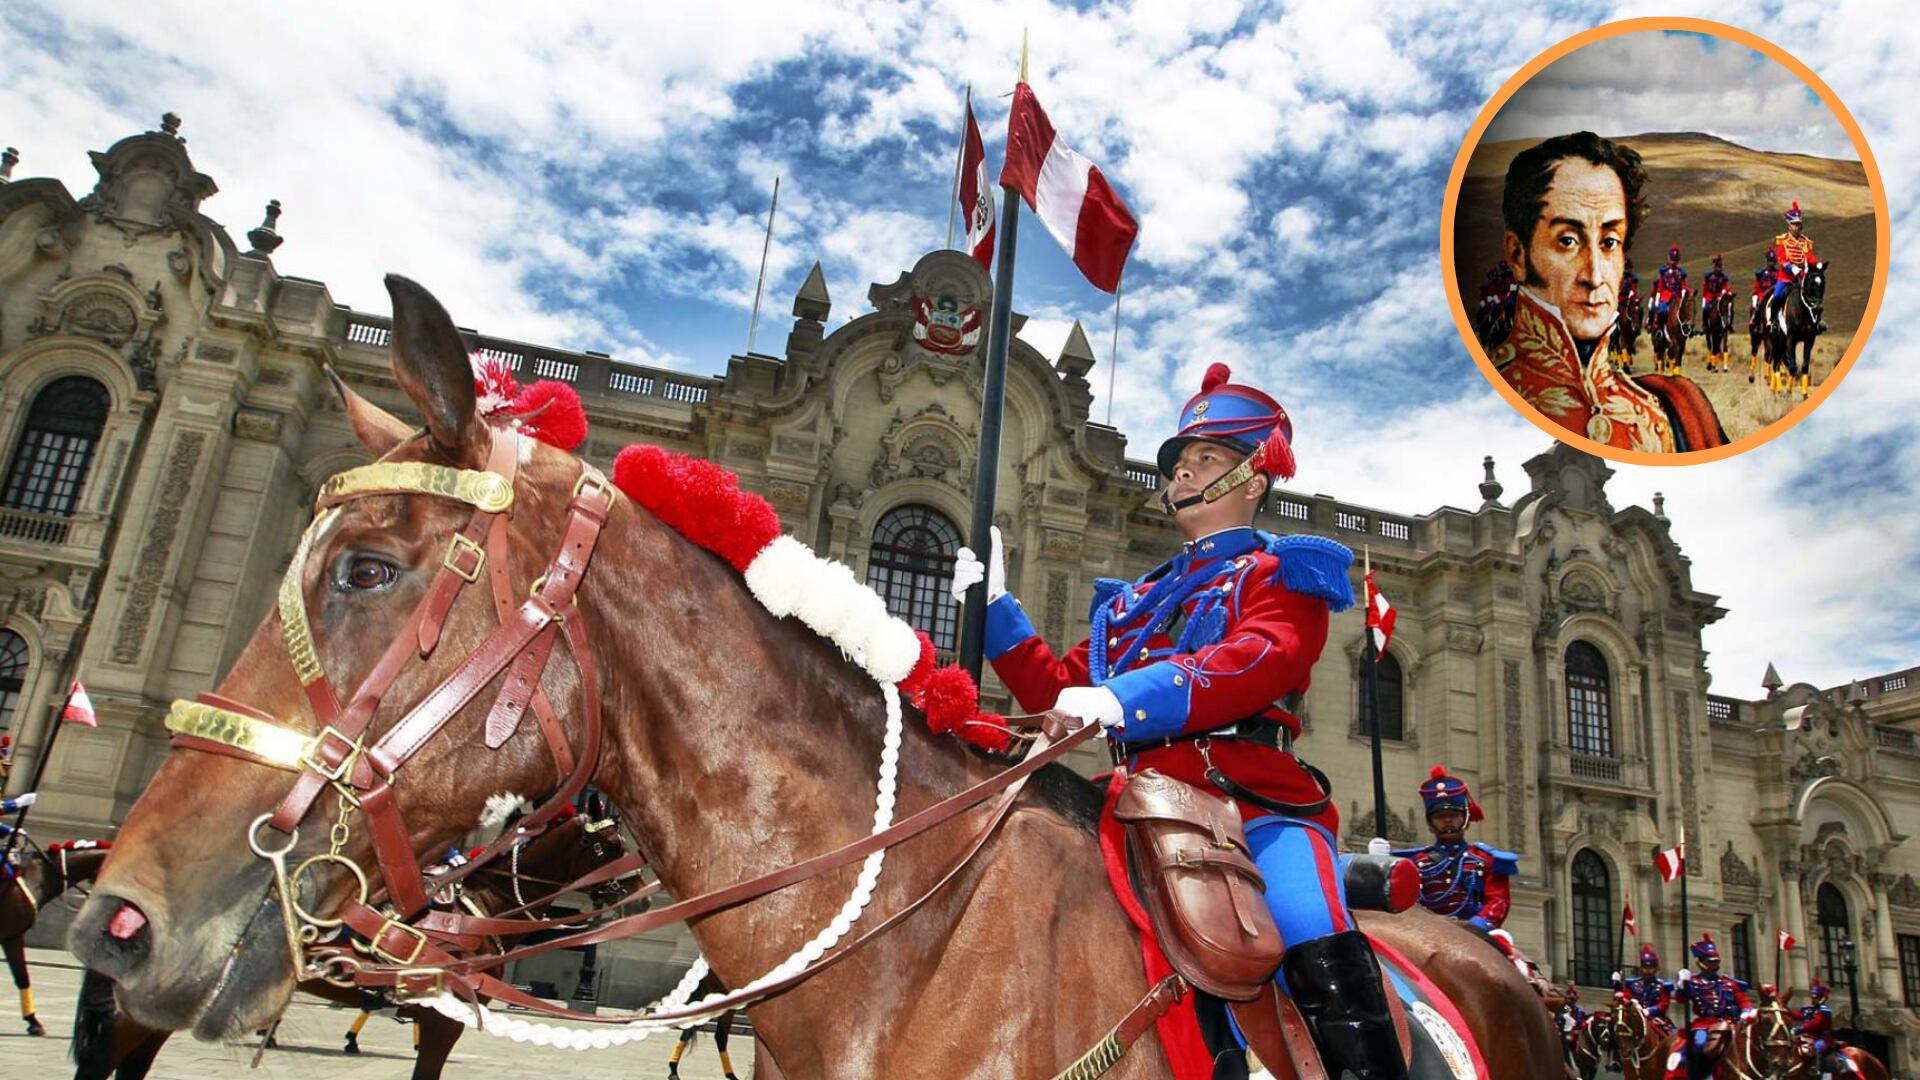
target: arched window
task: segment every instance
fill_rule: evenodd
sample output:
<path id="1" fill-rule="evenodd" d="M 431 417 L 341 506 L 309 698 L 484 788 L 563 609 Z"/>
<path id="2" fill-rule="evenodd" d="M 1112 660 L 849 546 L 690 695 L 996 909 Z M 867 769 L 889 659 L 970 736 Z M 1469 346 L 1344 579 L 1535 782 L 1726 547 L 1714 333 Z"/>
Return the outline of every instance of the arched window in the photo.
<path id="1" fill-rule="evenodd" d="M 27 643 L 19 634 L 10 630 L 0 630 L 0 731 L 11 731 L 13 719 L 25 681 L 30 659 Z"/>
<path id="2" fill-rule="evenodd" d="M 1584 849 L 1575 855 L 1571 867 L 1572 880 L 1571 895 L 1574 947 L 1574 976 L 1577 983 L 1590 986 L 1606 986 L 1616 961 L 1613 937 L 1614 911 L 1609 870 L 1604 860 L 1590 849 Z"/>
<path id="3" fill-rule="evenodd" d="M 1816 913 L 1820 930 L 1822 971 L 1816 973 L 1831 985 L 1840 986 L 1847 977 L 1843 942 L 1851 942 L 1849 927 L 1849 906 L 1843 892 L 1830 882 L 1820 884 L 1816 894 Z"/>
<path id="4" fill-rule="evenodd" d="M 70 376 L 52 382 L 37 394 L 27 416 L 25 428 L 13 456 L 0 506 L 70 516 L 74 511 L 110 407 L 110 395 L 100 383 L 84 376 Z"/>
<path id="5" fill-rule="evenodd" d="M 1362 660 L 1359 676 L 1358 711 L 1355 723 L 1355 732 L 1363 736 L 1370 736 L 1370 683 L 1377 682 L 1380 704 L 1379 713 L 1380 733 L 1383 740 L 1402 741 L 1405 737 L 1403 672 L 1392 652 L 1381 654 L 1374 673 L 1368 673 L 1366 660 Z"/>
<path id="6" fill-rule="evenodd" d="M 946 517 L 927 507 L 909 505 L 887 512 L 874 527 L 867 572 L 867 583 L 885 599 L 889 611 L 930 636 L 937 650 L 949 651 L 957 648 L 959 606 L 950 593 L 955 552 L 960 544 L 960 532 Z"/>
<path id="7" fill-rule="evenodd" d="M 1597 648 L 1585 641 L 1575 641 L 1567 648 L 1565 662 L 1570 744 L 1573 753 L 1590 756 L 1610 758 L 1614 755 L 1609 670 L 1605 659 Z"/>

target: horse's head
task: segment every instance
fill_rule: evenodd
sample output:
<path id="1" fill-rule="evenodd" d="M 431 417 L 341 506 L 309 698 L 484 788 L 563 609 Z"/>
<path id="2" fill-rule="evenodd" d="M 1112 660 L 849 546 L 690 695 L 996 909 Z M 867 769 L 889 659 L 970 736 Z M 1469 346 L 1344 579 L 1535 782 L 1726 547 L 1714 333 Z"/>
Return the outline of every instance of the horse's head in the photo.
<path id="1" fill-rule="evenodd" d="M 1828 263 L 1820 260 L 1809 267 L 1802 280 L 1802 293 L 1809 305 L 1818 311 L 1823 305 Z"/>
<path id="2" fill-rule="evenodd" d="M 486 885 L 503 897 L 512 897 L 513 907 L 535 903 L 629 853 L 616 820 L 610 817 L 595 819 L 584 813 L 567 817 L 538 836 L 519 845 L 515 858 L 497 860 L 470 879 L 477 885 Z M 611 906 L 632 891 L 637 879 L 629 877 L 595 885 L 586 891 L 596 906 Z"/>
<path id="3" fill-rule="evenodd" d="M 1797 1039 L 1793 1030 L 1793 1016 L 1787 1008 L 1776 1000 L 1764 1002 L 1756 1008 L 1754 1015 L 1737 1026 L 1729 1052 L 1748 1074 L 1756 1077 L 1783 1078 L 1793 1075 L 1801 1064 Z"/>
<path id="4" fill-rule="evenodd" d="M 377 462 L 330 479 L 269 613 L 211 699 L 176 703 L 168 721 L 176 745 L 127 818 L 93 896 L 73 923 L 68 944 L 84 963 L 116 980 L 121 1008 L 141 1024 L 214 1038 L 240 1036 L 280 1011 L 299 976 L 274 866 L 261 852 L 284 849 L 296 910 L 323 921 L 357 900 L 391 903 L 419 886 L 418 867 L 469 831 L 493 791 L 538 795 L 555 789 L 559 772 L 533 717 L 516 726 L 488 716 L 510 688 L 539 685 L 578 748 L 582 669 L 558 639 L 581 571 L 561 548 L 573 544 L 584 468 L 576 459 L 481 417 L 466 347 L 445 309 L 418 284 L 389 276 L 394 312 L 390 356 L 395 379 L 426 422 L 418 432 L 337 383 L 353 431 Z M 462 662 L 504 636 L 506 624 L 543 626 L 527 640 L 551 648 L 502 673 Z M 601 488 L 596 506 L 602 521 L 618 501 Z"/>

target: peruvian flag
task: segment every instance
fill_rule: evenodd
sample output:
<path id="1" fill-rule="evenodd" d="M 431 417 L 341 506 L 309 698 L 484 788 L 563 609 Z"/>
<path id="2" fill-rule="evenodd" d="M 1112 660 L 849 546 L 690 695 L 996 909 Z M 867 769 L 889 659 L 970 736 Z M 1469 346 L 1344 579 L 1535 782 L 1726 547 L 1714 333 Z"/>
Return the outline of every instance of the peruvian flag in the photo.
<path id="1" fill-rule="evenodd" d="M 1138 224 L 1098 167 L 1063 144 L 1029 86 L 1023 81 L 1016 86 L 1009 124 L 1006 160 L 1000 178 L 1001 185 L 1017 191 L 1095 287 L 1110 293 L 1117 291 L 1127 256 L 1138 233 Z"/>
<path id="2" fill-rule="evenodd" d="M 1670 883 L 1679 878 L 1684 871 L 1685 865 L 1684 844 L 1672 849 L 1657 851 L 1655 857 L 1655 864 L 1664 882 Z"/>
<path id="3" fill-rule="evenodd" d="M 89 697 L 80 681 L 75 680 L 72 685 L 68 699 L 62 713 L 62 720 L 77 722 L 93 728 L 98 728 L 97 719 Z"/>
<path id="4" fill-rule="evenodd" d="M 1637 924 L 1635 914 L 1631 905 L 1631 900 L 1626 900 L 1624 904 L 1622 923 L 1625 935 L 1632 936 L 1637 935 Z"/>
<path id="5" fill-rule="evenodd" d="M 957 197 L 960 210 L 967 222 L 967 246 L 983 269 L 990 271 L 994 252 L 996 209 L 985 158 L 984 145 L 969 97 L 965 109 L 965 130 L 960 181 Z"/>
<path id="6" fill-rule="evenodd" d="M 1783 928 L 1778 931 L 1778 947 L 1780 951 L 1785 951 L 1789 950 L 1797 943 L 1797 939 L 1793 937 L 1790 933 Z"/>
<path id="7" fill-rule="evenodd" d="M 1367 604 L 1366 615 L 1366 626 L 1373 641 L 1376 658 L 1385 654 L 1397 619 L 1397 612 L 1377 586 L 1372 571 L 1365 573 L 1365 584 Z"/>

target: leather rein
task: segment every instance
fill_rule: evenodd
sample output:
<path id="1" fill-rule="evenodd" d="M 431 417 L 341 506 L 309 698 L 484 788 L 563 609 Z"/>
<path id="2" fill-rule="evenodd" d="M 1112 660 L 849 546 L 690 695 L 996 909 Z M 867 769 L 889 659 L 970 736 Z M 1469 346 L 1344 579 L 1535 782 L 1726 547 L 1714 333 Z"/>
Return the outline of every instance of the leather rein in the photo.
<path id="1" fill-rule="evenodd" d="M 615 940 L 731 908 L 855 863 L 992 801 L 973 839 L 919 897 L 825 955 L 803 953 L 751 987 L 639 1018 L 662 1025 L 710 1016 L 789 989 L 848 956 L 921 908 L 971 863 L 1007 817 L 1027 778 L 1097 732 L 1093 724 L 1069 733 L 1057 713 L 1007 719 L 1027 733 L 1028 753 L 1019 763 L 871 835 L 772 872 L 660 908 L 577 928 L 659 890 L 658 882 L 605 907 L 552 919 L 532 916 L 564 893 L 587 890 L 636 874 L 647 866 L 642 852 L 630 852 L 529 903 L 488 916 L 432 906 L 429 902 L 548 825 L 587 784 L 599 762 L 603 731 L 598 673 L 574 600 L 617 494 L 603 476 L 584 460 L 567 506 L 567 524 L 558 550 L 518 603 L 506 543 L 522 434 L 496 427 L 484 472 L 416 462 L 378 462 L 337 474 L 326 483 L 279 591 L 278 612 L 287 650 L 319 729 L 317 735 L 295 730 L 242 703 L 211 694 L 174 702 L 166 723 L 176 746 L 228 756 L 295 774 L 292 787 L 273 812 L 254 820 L 248 839 L 254 852 L 272 864 L 296 975 L 369 989 L 390 988 L 404 1001 L 450 993 L 479 1011 L 485 998 L 582 1023 L 631 1023 L 636 1017 L 574 1012 L 525 993 L 491 973 L 516 959 Z M 452 535 L 424 598 L 344 705 L 321 664 L 308 621 L 301 581 L 312 548 L 347 501 L 394 494 L 449 498 L 474 507 L 466 526 Z M 395 799 L 393 780 L 400 769 L 504 671 L 506 676 L 486 718 L 485 745 L 496 750 L 515 733 L 526 711 L 533 711 L 563 781 L 550 797 L 466 863 L 426 881 Z M 499 625 L 446 678 L 377 738 L 368 731 L 383 697 L 410 661 L 432 655 L 457 596 L 484 575 L 488 578 Z M 1061 1077 L 1098 1077 L 1185 994 L 1186 984 L 1176 974 L 1156 983 L 1130 1012 Z M 539 684 L 557 637 L 564 637 L 580 674 L 584 737 L 576 753 Z M 334 918 L 320 918 L 298 904 L 303 876 L 334 863 L 357 887 Z M 328 849 L 286 869 L 300 826 L 329 787 L 339 796 Z M 364 818 L 376 855 L 379 888 L 344 850 L 355 810 Z M 489 939 L 544 931 L 562 932 L 537 944 L 496 952 L 483 948 Z M 263 827 L 287 838 L 278 848 L 263 843 Z M 356 939 L 345 945 L 327 941 L 344 927 Z"/>

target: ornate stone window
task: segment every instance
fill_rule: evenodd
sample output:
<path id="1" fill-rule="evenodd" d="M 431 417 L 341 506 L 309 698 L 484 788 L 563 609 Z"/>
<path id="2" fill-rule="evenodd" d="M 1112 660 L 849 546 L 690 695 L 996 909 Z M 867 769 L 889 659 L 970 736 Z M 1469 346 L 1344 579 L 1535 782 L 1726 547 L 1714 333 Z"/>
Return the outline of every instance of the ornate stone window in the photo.
<path id="1" fill-rule="evenodd" d="M 1755 979 L 1754 961 L 1751 926 L 1752 921 L 1751 917 L 1745 917 L 1733 925 L 1730 932 L 1730 947 L 1734 976 L 1751 984 Z"/>
<path id="2" fill-rule="evenodd" d="M 1920 936 L 1908 935 L 1899 935 L 1898 942 L 1903 990 L 1903 1000 L 1906 1006 L 1920 1008 Z"/>
<path id="3" fill-rule="evenodd" d="M 18 634 L 10 630 L 0 630 L 0 731 L 11 731 L 14 714 L 17 708 L 29 665 L 30 656 L 26 641 Z"/>
<path id="4" fill-rule="evenodd" d="M 885 599 L 889 611 L 930 636 L 937 650 L 951 651 L 957 648 L 959 605 L 951 596 L 954 558 L 961 539 L 958 528 L 939 512 L 925 506 L 907 505 L 888 511 L 875 525 L 867 568 L 867 583 Z"/>
<path id="5" fill-rule="evenodd" d="M 1565 667 L 1570 747 L 1574 754 L 1611 759 L 1614 755 L 1613 726 L 1610 698 L 1610 676 L 1606 660 L 1595 646 L 1585 641 L 1574 641 L 1566 650 Z"/>
<path id="6" fill-rule="evenodd" d="M 84 376 L 69 376 L 50 383 L 38 393 L 28 413 L 24 431 L 16 447 L 0 502 L 5 507 L 66 516 L 73 515 L 111 405 L 109 394 L 101 384 Z"/>
<path id="7" fill-rule="evenodd" d="M 1606 986 L 1616 961 L 1613 937 L 1614 917 L 1610 872 L 1604 859 L 1590 849 L 1583 849 L 1575 855 L 1571 865 L 1571 895 L 1573 926 L 1574 979 L 1578 983 L 1590 986 Z"/>
<path id="8" fill-rule="evenodd" d="M 1844 985 L 1847 974 L 1842 942 L 1851 941 L 1849 905 L 1842 891 L 1830 882 L 1824 882 L 1818 888 L 1816 894 L 1816 918 L 1819 928 L 1822 969 L 1818 973 L 1829 983 L 1837 987 Z"/>
<path id="9" fill-rule="evenodd" d="M 1390 651 L 1379 657 L 1376 676 L 1380 701 L 1379 717 L 1382 740 L 1405 741 L 1404 678 L 1400 664 Z M 1369 705 L 1369 675 L 1364 657 L 1359 664 L 1357 707 L 1354 730 L 1360 736 L 1370 736 Z"/>

